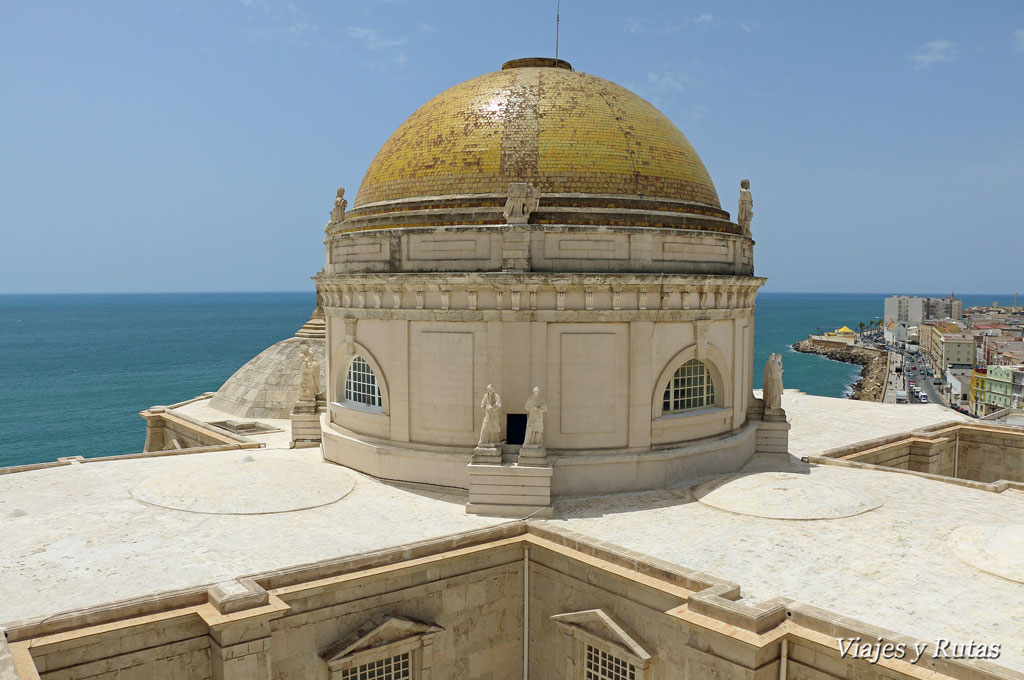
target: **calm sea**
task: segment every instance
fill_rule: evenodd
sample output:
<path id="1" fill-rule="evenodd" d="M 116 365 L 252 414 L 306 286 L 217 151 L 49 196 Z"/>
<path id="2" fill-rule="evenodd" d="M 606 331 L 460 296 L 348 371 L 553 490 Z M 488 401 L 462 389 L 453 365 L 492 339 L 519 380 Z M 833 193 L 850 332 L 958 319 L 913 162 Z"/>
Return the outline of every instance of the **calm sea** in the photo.
<path id="1" fill-rule="evenodd" d="M 218 388 L 237 368 L 271 344 L 292 335 L 313 311 L 313 293 L 249 293 L 243 294 L 49 295 L 0 296 L 0 466 L 47 461 L 68 455 L 97 456 L 142 451 L 145 425 L 137 412 L 151 405 L 174 403 Z M 843 396 L 858 375 L 859 367 L 793 352 L 788 346 L 810 333 L 873 320 L 881 315 L 884 295 L 764 293 L 758 296 L 755 326 L 755 366 L 762 366 L 770 352 L 782 352 L 785 366 L 785 385 L 820 395 Z M 1013 303 L 1011 296 L 965 296 L 965 304 Z M 761 370 L 755 370 L 754 383 L 759 388 Z"/>

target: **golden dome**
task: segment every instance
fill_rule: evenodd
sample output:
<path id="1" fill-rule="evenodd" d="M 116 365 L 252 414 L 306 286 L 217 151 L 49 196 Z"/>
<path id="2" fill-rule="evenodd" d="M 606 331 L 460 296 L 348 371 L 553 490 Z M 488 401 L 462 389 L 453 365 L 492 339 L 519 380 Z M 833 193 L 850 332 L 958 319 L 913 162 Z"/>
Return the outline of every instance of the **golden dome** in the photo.
<path id="1" fill-rule="evenodd" d="M 508 61 L 501 70 L 476 77 L 442 92 L 415 111 L 387 140 L 367 170 L 342 230 L 405 226 L 472 225 L 503 223 L 500 213 L 511 182 L 531 182 L 541 193 L 541 207 L 530 223 L 562 224 L 573 210 L 573 223 L 619 226 L 674 227 L 736 231 L 720 204 L 714 185 L 699 156 L 679 129 L 651 104 L 621 86 L 592 75 L 572 70 L 566 62 L 536 58 Z"/>
<path id="2" fill-rule="evenodd" d="M 555 67 L 516 66 L 536 60 L 515 60 L 501 70 L 479 76 L 442 92 L 415 111 L 385 143 L 365 174 L 353 208 L 381 201 L 453 194 L 505 193 L 510 182 L 531 182 L 543 193 L 611 194 L 679 199 L 719 207 L 719 201 L 713 184 L 700 158 L 680 130 L 651 104 L 621 86 L 589 74 Z"/>

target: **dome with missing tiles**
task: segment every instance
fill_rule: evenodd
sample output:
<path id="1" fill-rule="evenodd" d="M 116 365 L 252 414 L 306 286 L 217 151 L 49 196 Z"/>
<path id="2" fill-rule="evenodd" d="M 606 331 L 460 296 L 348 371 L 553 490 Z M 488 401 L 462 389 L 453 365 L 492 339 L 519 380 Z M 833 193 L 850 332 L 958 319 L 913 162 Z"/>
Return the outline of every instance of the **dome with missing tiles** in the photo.
<path id="1" fill-rule="evenodd" d="M 508 61 L 501 70 L 476 77 L 442 92 L 415 111 L 384 144 L 367 170 L 342 230 L 397 227 L 504 224 L 501 214 L 511 183 L 531 183 L 542 198 L 531 224 L 583 223 L 616 226 L 673 227 L 739 233 L 721 207 L 715 187 L 701 159 L 680 130 L 649 102 L 615 83 L 573 69 L 564 61 L 535 58 Z"/>

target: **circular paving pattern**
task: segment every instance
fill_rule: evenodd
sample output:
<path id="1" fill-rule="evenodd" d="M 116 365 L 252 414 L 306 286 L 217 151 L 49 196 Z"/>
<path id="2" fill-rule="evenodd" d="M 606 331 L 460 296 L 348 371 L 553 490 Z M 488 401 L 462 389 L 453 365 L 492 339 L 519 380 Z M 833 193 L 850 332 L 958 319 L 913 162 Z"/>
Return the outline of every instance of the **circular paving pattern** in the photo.
<path id="1" fill-rule="evenodd" d="M 701 503 L 725 511 L 771 519 L 804 520 L 833 519 L 857 515 L 880 507 L 881 503 L 857 489 L 809 474 L 778 472 L 767 472 L 734 476 L 704 483 L 694 490 L 694 495 Z"/>
<path id="2" fill-rule="evenodd" d="M 1024 583 L 1024 524 L 999 524 L 997 525 L 970 525 L 961 527 L 951 532 L 947 539 L 947 544 L 950 549 L 960 560 L 977 569 L 1018 583 Z"/>
<path id="3" fill-rule="evenodd" d="M 353 477 L 341 467 L 329 464 L 267 458 L 257 458 L 247 455 L 233 462 L 179 471 L 149 479 L 132 489 L 132 496 L 139 501 L 158 506 L 191 512 L 218 514 L 268 514 L 312 508 L 336 502 L 352 490 L 354 483 Z"/>

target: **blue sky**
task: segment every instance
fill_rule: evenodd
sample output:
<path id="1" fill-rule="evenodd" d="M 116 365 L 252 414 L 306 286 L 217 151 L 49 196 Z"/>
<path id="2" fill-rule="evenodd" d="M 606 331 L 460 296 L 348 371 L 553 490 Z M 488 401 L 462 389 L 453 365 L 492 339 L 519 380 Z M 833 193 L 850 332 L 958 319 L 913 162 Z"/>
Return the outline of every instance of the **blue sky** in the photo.
<path id="1" fill-rule="evenodd" d="M 340 2 L 205 0 L 166 2 L 10 2 L 0 3 L 0 293 L 154 291 L 311 290 L 310 276 L 323 266 L 322 232 L 338 185 L 353 197 L 366 167 L 391 132 L 418 106 L 445 88 L 523 56 L 551 56 L 554 46 L 554 2 Z M 771 278 L 766 291 L 1002 293 L 1024 288 L 1024 2 L 594 2 L 562 1 L 560 55 L 579 69 L 625 85 L 654 103 L 680 127 L 703 158 L 727 210 L 734 213 L 739 180 L 749 176 L 755 201 L 755 273 Z"/>

